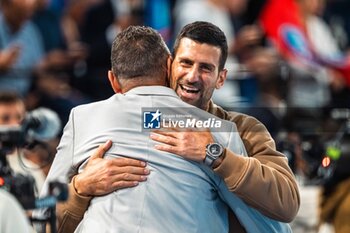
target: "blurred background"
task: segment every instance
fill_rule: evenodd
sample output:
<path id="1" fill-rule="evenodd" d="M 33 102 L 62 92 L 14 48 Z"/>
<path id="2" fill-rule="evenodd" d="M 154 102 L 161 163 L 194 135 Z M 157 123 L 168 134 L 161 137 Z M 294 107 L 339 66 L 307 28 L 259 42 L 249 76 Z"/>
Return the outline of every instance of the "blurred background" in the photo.
<path id="1" fill-rule="evenodd" d="M 216 91 L 213 97 L 214 102 L 231 111 L 240 111 L 254 116 L 266 125 L 274 139 L 279 150 L 285 153 L 300 185 L 301 197 L 301 207 L 298 215 L 291 225 L 295 232 L 342 232 L 334 229 L 350 219 L 350 64 L 349 50 L 350 46 L 350 1 L 346 0 L 0 0 L 0 97 L 0 119 L 6 112 L 2 106 L 12 106 L 18 117 L 15 124 L 20 124 L 26 113 L 41 107 L 49 109 L 57 114 L 62 126 L 66 124 L 71 108 L 77 105 L 107 98 L 114 93 L 107 80 L 107 72 L 110 68 L 110 50 L 113 39 L 122 30 L 131 25 L 148 25 L 159 31 L 171 50 L 175 38 L 180 29 L 188 23 L 199 20 L 212 22 L 221 28 L 227 36 L 229 47 L 229 56 L 226 66 L 229 76 L 223 88 Z M 37 183 L 41 183 L 47 173 L 53 158 L 60 134 L 49 139 L 40 141 L 22 154 L 23 159 L 14 161 L 20 173 L 40 173 Z M 23 160 L 29 163 L 23 170 Z M 0 122 L 3 126 L 10 122 Z"/>

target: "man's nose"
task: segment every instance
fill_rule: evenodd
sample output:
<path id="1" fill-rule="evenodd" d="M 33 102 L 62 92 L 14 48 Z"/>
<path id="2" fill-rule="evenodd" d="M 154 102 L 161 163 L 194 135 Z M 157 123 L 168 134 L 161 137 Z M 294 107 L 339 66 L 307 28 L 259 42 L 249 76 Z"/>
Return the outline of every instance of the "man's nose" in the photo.
<path id="1" fill-rule="evenodd" d="M 200 78 L 200 71 L 199 73 L 198 68 L 194 67 L 191 67 L 193 68 L 188 72 L 187 79 L 188 82 L 193 83 L 198 82 Z"/>

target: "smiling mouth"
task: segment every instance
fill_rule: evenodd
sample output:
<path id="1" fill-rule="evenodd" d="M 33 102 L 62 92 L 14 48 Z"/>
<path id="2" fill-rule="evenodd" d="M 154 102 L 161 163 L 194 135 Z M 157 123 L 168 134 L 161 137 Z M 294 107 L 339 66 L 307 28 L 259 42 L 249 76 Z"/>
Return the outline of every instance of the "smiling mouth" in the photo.
<path id="1" fill-rule="evenodd" d="M 181 84 L 179 84 L 180 88 L 184 91 L 188 93 L 195 94 L 199 93 L 200 90 L 199 89 L 194 87 Z"/>

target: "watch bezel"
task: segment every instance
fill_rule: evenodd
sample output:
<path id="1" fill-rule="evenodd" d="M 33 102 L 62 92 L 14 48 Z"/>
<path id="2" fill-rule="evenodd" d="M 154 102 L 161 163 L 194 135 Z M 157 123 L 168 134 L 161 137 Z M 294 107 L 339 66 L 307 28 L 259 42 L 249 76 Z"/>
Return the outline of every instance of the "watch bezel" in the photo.
<path id="1" fill-rule="evenodd" d="M 224 149 L 222 145 L 218 143 L 211 143 L 206 146 L 206 154 L 204 162 L 207 165 L 211 167 L 215 160 L 221 157 L 223 154 Z M 213 146 L 218 146 L 220 149 L 218 153 L 213 154 L 209 148 Z"/>

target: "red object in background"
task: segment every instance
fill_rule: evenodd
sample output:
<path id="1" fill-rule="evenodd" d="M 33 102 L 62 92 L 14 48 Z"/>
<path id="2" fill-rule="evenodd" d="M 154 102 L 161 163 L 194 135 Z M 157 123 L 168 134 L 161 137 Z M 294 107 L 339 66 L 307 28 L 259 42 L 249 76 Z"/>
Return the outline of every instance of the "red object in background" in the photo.
<path id="1" fill-rule="evenodd" d="M 300 59 L 304 60 L 305 59 L 312 63 L 313 55 L 307 39 L 305 29 L 302 24 L 300 15 L 298 7 L 294 0 L 268 0 L 264 7 L 260 15 L 260 22 L 267 36 L 272 42 L 283 56 L 288 59 L 298 60 Z"/>
<path id="2" fill-rule="evenodd" d="M 323 158 L 322 161 L 322 165 L 324 168 L 328 167 L 331 163 L 331 159 L 327 156 Z"/>
<path id="3" fill-rule="evenodd" d="M 5 184 L 5 180 L 1 177 L 0 178 L 0 187 L 4 185 Z"/>
<path id="4" fill-rule="evenodd" d="M 341 72 L 343 76 L 344 76 L 348 86 L 350 87 L 350 59 L 349 56 L 345 62 L 347 63 L 345 65 L 337 68 L 337 70 Z"/>
<path id="5" fill-rule="evenodd" d="M 316 68 L 319 66 L 325 66 L 336 70 L 342 73 L 346 81 L 348 86 L 350 86 L 350 58 L 344 56 L 331 60 L 319 57 L 315 54 L 309 41 L 304 27 L 302 23 L 298 5 L 297 6 L 296 0 L 267 0 L 265 5 L 260 14 L 260 23 L 268 38 L 286 60 L 294 63 L 306 68 Z"/>

